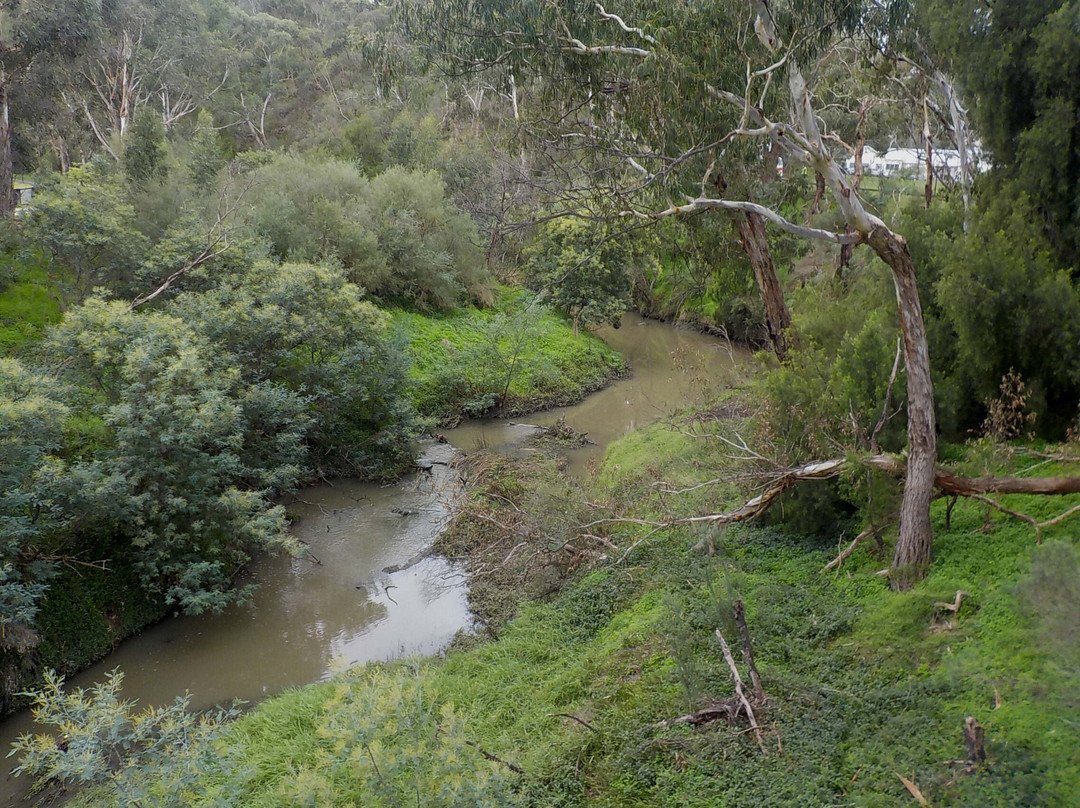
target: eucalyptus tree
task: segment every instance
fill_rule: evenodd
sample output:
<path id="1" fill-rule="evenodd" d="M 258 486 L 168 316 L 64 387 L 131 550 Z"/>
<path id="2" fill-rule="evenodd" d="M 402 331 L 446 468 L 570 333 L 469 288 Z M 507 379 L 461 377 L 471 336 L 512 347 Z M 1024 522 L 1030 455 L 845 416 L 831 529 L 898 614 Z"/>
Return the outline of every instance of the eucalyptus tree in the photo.
<path id="1" fill-rule="evenodd" d="M 839 244 L 868 244 L 890 269 L 896 289 L 907 371 L 909 452 L 892 582 L 904 589 L 925 572 L 933 545 L 929 511 L 936 460 L 935 412 L 926 336 L 913 265 L 905 240 L 865 207 L 826 143 L 803 70 L 832 38 L 857 25 L 866 8 L 855 0 L 773 3 L 762 0 L 715 0 L 691 4 L 630 0 L 610 10 L 596 1 L 549 2 L 452 0 L 404 0 L 399 7 L 403 20 L 419 35 L 426 33 L 444 62 L 459 70 L 499 65 L 534 78 L 554 101 L 556 113 L 548 120 L 550 143 L 572 143 L 589 169 L 581 173 L 592 191 L 610 200 L 607 210 L 642 219 L 692 215 L 709 210 L 756 214 L 791 233 Z M 796 224 L 764 205 L 732 198 L 736 189 L 724 180 L 736 165 L 759 165 L 774 148 L 784 153 L 786 166 L 805 165 L 821 177 L 850 232 L 838 233 Z"/>
<path id="2" fill-rule="evenodd" d="M 689 4 L 637 0 L 612 13 L 596 2 L 439 2 L 404 0 L 396 6 L 400 18 L 418 41 L 426 41 L 445 67 L 457 73 L 494 68 L 526 89 L 530 101 L 521 112 L 521 124 L 538 136 L 538 150 L 554 156 L 555 170 L 565 174 L 570 186 L 563 194 L 567 210 L 603 217 L 618 212 L 651 210 L 664 201 L 723 188 L 757 198 L 786 190 L 776 182 L 776 152 L 764 144 L 728 137 L 739 115 L 709 93 L 710 84 L 741 87 L 747 83 L 746 64 L 738 52 L 747 32 L 748 14 L 743 6 L 718 0 Z M 747 254 L 764 303 L 770 335 L 776 352 L 783 357 L 790 319 L 758 209 L 726 210 Z M 774 108 L 782 102 L 769 72 L 753 80 L 761 103 Z M 823 24 L 836 12 L 831 7 L 848 5 L 836 1 L 819 12 Z"/>
<path id="3" fill-rule="evenodd" d="M 68 58 L 82 50 L 97 34 L 101 16 L 101 0 L 5 0 L 0 6 L 0 218 L 10 216 L 14 209 L 9 94 L 11 86 L 25 78 L 37 60 L 49 56 Z"/>

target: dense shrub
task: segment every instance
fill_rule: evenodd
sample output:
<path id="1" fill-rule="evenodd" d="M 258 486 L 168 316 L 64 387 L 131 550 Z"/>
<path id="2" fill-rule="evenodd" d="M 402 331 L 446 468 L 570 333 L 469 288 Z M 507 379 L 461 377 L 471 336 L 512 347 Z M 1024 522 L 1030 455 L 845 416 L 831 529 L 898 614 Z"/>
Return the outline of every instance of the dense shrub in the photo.
<path id="1" fill-rule="evenodd" d="M 924 214 L 914 209 L 908 215 L 911 251 L 919 274 L 921 295 L 925 301 L 942 424 L 949 434 L 960 435 L 977 428 L 984 421 L 990 401 L 997 397 L 1002 378 L 1014 370 L 1033 393 L 1029 405 L 1036 416 L 1035 429 L 1059 438 L 1080 399 L 1080 296 L 1068 272 L 1055 264 L 1029 201 L 1024 196 L 993 200 L 978 210 L 969 234 L 961 232 L 958 214 L 938 209 Z"/>
<path id="2" fill-rule="evenodd" d="M 386 317 L 371 304 L 362 300 L 358 288 L 345 280 L 342 270 L 322 266 L 261 262 L 245 273 L 206 293 L 180 298 L 174 310 L 207 340 L 232 357 L 233 365 L 246 382 L 277 395 L 296 395 L 305 410 L 302 441 L 311 452 L 303 461 L 306 469 L 324 475 L 392 476 L 409 462 L 408 447 L 412 432 L 412 411 L 407 400 L 404 359 L 386 340 Z M 268 447 L 275 432 L 266 430 L 262 443 Z"/>
<path id="3" fill-rule="evenodd" d="M 74 520 L 73 529 L 81 535 L 125 536 L 130 546 L 130 558 L 148 584 L 190 613 L 219 609 L 237 596 L 228 592 L 233 575 L 255 548 L 299 549 L 288 533 L 283 509 L 270 503 L 272 493 L 295 485 L 303 459 L 302 438 L 309 422 L 301 396 L 266 383 L 247 384 L 227 356 L 177 317 L 160 313 L 130 314 L 122 304 L 92 301 L 69 313 L 48 339 L 47 346 L 79 403 L 102 420 L 105 431 L 102 443 L 91 456 L 48 466 L 36 476 L 38 489 Z"/>
<path id="4" fill-rule="evenodd" d="M 648 262 L 649 245 L 644 238 L 618 232 L 616 227 L 568 217 L 550 221 L 542 227 L 534 243 L 527 248 L 524 255 L 530 286 L 549 295 L 551 304 L 571 316 L 575 334 L 580 326 L 617 323 L 630 302 L 632 270 Z"/>
<path id="5" fill-rule="evenodd" d="M 349 278 L 379 300 L 402 303 L 422 309 L 450 309 L 467 299 L 491 301 L 472 223 L 447 203 L 440 178 L 435 173 L 392 168 L 369 181 L 353 163 L 280 156 L 258 171 L 249 220 L 255 232 L 269 240 L 274 255 L 292 261 L 338 261 L 346 270 Z"/>

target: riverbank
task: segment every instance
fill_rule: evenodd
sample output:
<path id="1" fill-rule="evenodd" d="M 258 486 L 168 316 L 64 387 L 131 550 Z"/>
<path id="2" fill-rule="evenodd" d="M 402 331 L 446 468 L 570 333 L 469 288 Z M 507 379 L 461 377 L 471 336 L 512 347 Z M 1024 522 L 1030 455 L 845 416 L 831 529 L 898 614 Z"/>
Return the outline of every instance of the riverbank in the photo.
<path id="1" fill-rule="evenodd" d="M 412 387 L 410 394 L 417 411 L 433 420 L 456 421 L 472 407 L 520 413 L 577 401 L 626 371 L 626 366 L 619 354 L 590 333 L 575 338 L 566 320 L 545 309 L 530 309 L 524 294 L 505 289 L 497 305 L 489 310 L 464 309 L 450 315 L 428 316 L 400 311 L 393 313 L 397 341 L 411 360 Z M 0 643 L 0 714 L 9 714 L 27 702 L 17 694 L 34 687 L 47 667 L 68 677 L 100 660 L 126 640 L 175 613 L 148 589 L 134 569 L 125 563 L 126 549 L 117 546 L 96 565 L 73 562 L 61 567 L 42 603 L 34 636 Z"/>
<path id="2" fill-rule="evenodd" d="M 433 316 L 403 311 L 393 311 L 393 325 L 399 343 L 410 360 L 411 395 L 416 411 L 443 426 L 454 426 L 464 418 L 521 415 L 578 402 L 629 370 L 623 358 L 600 338 L 587 331 L 575 336 L 565 318 L 539 304 L 528 292 L 503 288 L 495 305 L 487 309 L 465 308 L 443 315 Z"/>
<path id="3" fill-rule="evenodd" d="M 1075 718 L 1080 652 L 1073 626 L 1080 590 L 1073 530 L 1066 523 L 1047 530 L 1039 547 L 1029 526 L 970 501 L 934 504 L 937 555 L 927 578 L 909 593 L 892 593 L 877 572 L 887 562 L 888 548 L 870 543 L 854 553 L 837 573 L 821 573 L 844 535 L 810 536 L 793 524 L 734 526 L 721 532 L 685 527 L 662 531 L 616 519 L 652 521 L 725 509 L 745 496 L 731 481 L 739 468 L 714 436 L 735 428 L 731 407 L 720 407 L 649 426 L 612 445 L 593 482 L 561 478 L 543 460 L 488 459 L 473 469 L 478 481 L 463 515 L 476 529 L 458 532 L 457 552 L 471 554 L 475 577 L 499 565 L 509 572 L 498 588 L 517 616 L 490 617 L 492 641 L 470 640 L 444 657 L 357 668 L 330 682 L 274 698 L 237 722 L 214 750 L 218 761 L 184 797 L 191 804 L 208 804 L 227 793 L 231 804 L 250 806 L 385 804 L 417 799 L 423 804 L 774 806 L 914 804 L 916 789 L 930 805 L 1069 806 L 1080 791 L 1080 735 Z M 760 744 L 743 721 L 677 721 L 732 697 L 731 675 L 715 636 L 718 628 L 734 647 L 739 641 L 732 606 L 742 602 L 766 699 L 759 703 Z M 1017 496 L 1004 498 L 1007 506 L 1045 519 L 1070 504 Z M 968 715 L 984 730 L 986 761 L 968 764 L 963 732 Z M 1077 467 L 1016 454 L 1013 472 L 1039 462 L 1039 473 L 1075 473 Z M 547 590 L 552 558 L 565 558 L 562 584 Z"/>

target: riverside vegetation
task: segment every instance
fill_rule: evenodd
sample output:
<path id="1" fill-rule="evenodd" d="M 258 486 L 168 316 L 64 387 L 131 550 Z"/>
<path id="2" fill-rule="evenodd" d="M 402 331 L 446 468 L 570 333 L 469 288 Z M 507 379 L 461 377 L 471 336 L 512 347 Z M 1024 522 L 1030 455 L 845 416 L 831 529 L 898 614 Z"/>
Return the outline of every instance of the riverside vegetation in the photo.
<path id="1" fill-rule="evenodd" d="M 1029 526 L 974 502 L 934 506 L 941 544 L 931 575 L 908 594 L 891 593 L 877 572 L 887 560 L 884 545 L 858 551 L 836 573 L 821 570 L 837 553 L 835 530 L 846 532 L 855 522 L 821 523 L 834 508 L 819 501 L 792 501 L 776 524 L 731 527 L 721 532 L 686 527 L 660 532 L 615 521 L 584 537 L 576 526 L 604 515 L 662 521 L 675 509 L 711 513 L 742 497 L 733 483 L 710 484 L 726 446 L 717 436 L 751 430 L 729 401 L 708 411 L 687 413 L 632 434 L 611 447 L 595 479 L 581 487 L 561 477 L 551 456 L 518 461 L 479 455 L 470 458 L 471 500 L 440 544 L 445 552 L 474 554 L 473 604 L 489 638 L 463 637 L 445 658 L 372 665 L 276 698 L 186 749 L 163 778 L 141 769 L 121 770 L 107 791 L 86 796 L 79 805 L 120 805 L 134 793 L 197 805 L 394 804 L 693 805 L 903 804 L 912 798 L 900 774 L 932 805 L 1068 805 L 1080 786 L 1074 713 L 1078 649 L 1070 625 L 1078 603 L 1078 559 L 1067 528 L 1048 529 L 1040 546 Z M 714 629 L 734 639 L 733 602 L 744 603 L 767 701 L 759 715 L 766 751 L 738 724 L 663 724 L 663 720 L 693 713 L 732 692 Z M 964 719 L 975 716 L 985 731 L 986 764 L 970 768 L 963 740 Z M 1015 472 L 1047 462 L 1041 452 L 997 453 L 997 461 Z M 1009 497 L 1006 506 L 1044 517 L 1056 512 L 1043 498 Z M 745 464 L 729 459 L 719 466 L 734 476 Z M 1075 471 L 1077 462 L 1055 461 L 1055 471 Z M 515 547 L 517 562 L 497 563 Z M 985 464 L 972 450 L 965 462 Z M 702 541 L 716 548 L 703 556 Z"/>
<path id="2" fill-rule="evenodd" d="M 974 477 L 1076 475 L 1080 362 L 1077 180 L 1077 2 L 985 3 L 715 0 L 686 5 L 627 0 L 610 10 L 593 3 L 219 0 L 29 1 L 4 5 L 0 186 L 16 172 L 35 183 L 34 198 L 11 216 L 12 196 L 0 193 L 0 657 L 5 710 L 31 700 L 54 733 L 21 741 L 22 772 L 83 805 L 1074 805 L 1080 792 L 1076 631 L 1080 592 L 1073 496 L 937 497 L 929 507 L 925 564 L 900 570 L 904 593 L 886 586 L 903 489 L 862 457 L 902 457 L 921 414 L 920 453 Z M 233 580 L 255 553 L 302 553 L 278 501 L 305 482 L 344 474 L 391 480 L 413 464 L 413 438 L 464 418 L 572 402 L 626 369 L 618 356 L 585 330 L 630 305 L 765 349 L 738 390 L 619 440 L 587 480 L 566 478 L 543 444 L 524 462 L 478 452 L 464 461 L 470 500 L 440 541 L 442 552 L 469 559 L 478 629 L 438 658 L 366 666 L 238 712 L 192 715 L 184 702 L 142 712 L 122 701 L 120 674 L 89 692 L 65 690 L 60 680 L 143 626 L 174 612 L 217 612 L 247 595 Z M 955 144 L 968 165 L 930 177 L 860 177 L 862 149 Z M 787 491 L 764 519 L 726 526 L 693 518 L 728 510 L 812 461 L 845 457 L 843 475 Z M 902 313 L 883 259 L 908 268 Z M 879 257 L 852 248 L 876 233 L 896 249 Z M 760 692 L 743 658 L 726 657 L 716 632 L 757 663 Z M 793 98 L 818 113 L 785 123 Z M 915 379 L 934 394 L 904 403 Z M 747 678 L 745 701 L 733 695 L 739 667 Z M 732 107 L 732 87 L 760 102 Z M 858 536 L 839 568 L 823 568 Z M 810 249 L 806 232 L 832 240 Z"/>

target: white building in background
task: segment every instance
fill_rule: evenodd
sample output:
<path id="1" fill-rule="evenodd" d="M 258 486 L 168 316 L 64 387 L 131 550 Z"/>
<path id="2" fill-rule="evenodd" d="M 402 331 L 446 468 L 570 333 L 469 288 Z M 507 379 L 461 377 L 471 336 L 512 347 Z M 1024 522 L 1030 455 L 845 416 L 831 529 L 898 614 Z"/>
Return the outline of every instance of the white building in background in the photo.
<path id="1" fill-rule="evenodd" d="M 880 153 L 870 146 L 865 146 L 863 154 L 863 170 L 865 175 L 889 177 L 904 177 L 914 179 L 924 179 L 926 166 L 925 153 L 921 148 L 893 148 Z M 960 155 L 956 149 L 933 149 L 932 160 L 936 176 L 946 175 L 958 179 L 960 172 Z M 978 151 L 971 157 L 976 161 L 976 172 L 981 173 L 990 167 Z M 856 160 L 852 157 L 845 162 L 845 168 L 849 174 L 854 174 Z"/>

